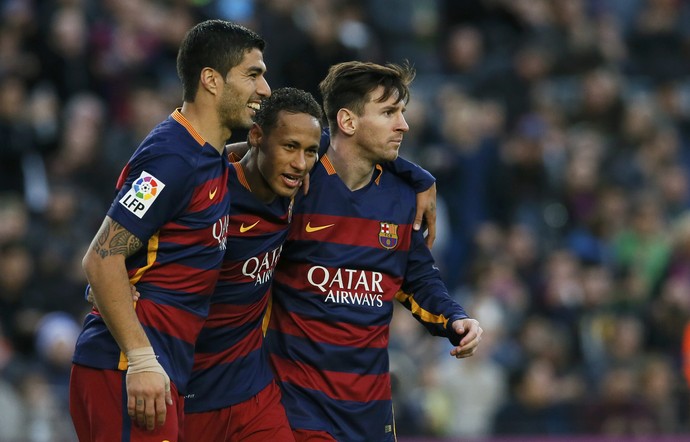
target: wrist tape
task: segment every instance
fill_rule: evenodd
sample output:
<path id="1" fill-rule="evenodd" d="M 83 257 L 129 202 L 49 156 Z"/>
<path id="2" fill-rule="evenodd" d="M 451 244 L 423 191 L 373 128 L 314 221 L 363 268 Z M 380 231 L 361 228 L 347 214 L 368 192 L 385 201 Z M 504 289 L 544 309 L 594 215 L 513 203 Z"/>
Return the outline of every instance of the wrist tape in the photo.
<path id="1" fill-rule="evenodd" d="M 166 383 L 166 390 L 170 390 L 170 383 L 168 375 L 158 361 L 156 356 L 152 347 L 143 347 L 128 351 L 126 354 L 128 361 L 127 375 L 145 372 L 152 372 L 159 373 L 164 376 Z"/>

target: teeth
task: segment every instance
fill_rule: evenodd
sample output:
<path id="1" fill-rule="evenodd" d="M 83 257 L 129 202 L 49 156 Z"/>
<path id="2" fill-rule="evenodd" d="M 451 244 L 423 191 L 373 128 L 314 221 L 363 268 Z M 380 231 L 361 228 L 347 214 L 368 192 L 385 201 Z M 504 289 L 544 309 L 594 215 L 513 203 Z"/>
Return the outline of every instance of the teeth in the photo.
<path id="1" fill-rule="evenodd" d="M 250 108 L 258 111 L 260 108 L 260 104 L 258 103 L 250 103 L 249 102 L 248 107 L 250 107 Z"/>

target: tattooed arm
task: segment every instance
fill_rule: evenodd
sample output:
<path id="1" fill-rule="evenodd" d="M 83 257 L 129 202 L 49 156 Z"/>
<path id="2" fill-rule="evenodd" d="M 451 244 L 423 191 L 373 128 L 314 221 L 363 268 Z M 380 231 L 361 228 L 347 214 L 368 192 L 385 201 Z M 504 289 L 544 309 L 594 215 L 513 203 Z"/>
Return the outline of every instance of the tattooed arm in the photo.
<path id="1" fill-rule="evenodd" d="M 128 414 L 138 425 L 152 431 L 157 424 L 162 426 L 166 418 L 166 404 L 172 404 L 169 377 L 157 361 L 149 340 L 136 315 L 132 300 L 129 280 L 125 264 L 125 259 L 140 250 L 143 245 L 139 239 L 121 225 L 107 216 L 84 257 L 82 263 L 93 292 L 94 300 L 106 325 L 122 351 L 127 356 L 128 366 L 126 379 Z"/>
<path id="2" fill-rule="evenodd" d="M 142 242 L 122 226 L 107 216 L 94 238 L 82 262 L 89 282 L 93 288 L 94 297 L 101 315 L 123 353 L 136 348 L 151 346 L 139 322 L 134 310 L 130 292 L 130 284 L 125 265 L 125 259 L 137 252 L 142 246 Z"/>

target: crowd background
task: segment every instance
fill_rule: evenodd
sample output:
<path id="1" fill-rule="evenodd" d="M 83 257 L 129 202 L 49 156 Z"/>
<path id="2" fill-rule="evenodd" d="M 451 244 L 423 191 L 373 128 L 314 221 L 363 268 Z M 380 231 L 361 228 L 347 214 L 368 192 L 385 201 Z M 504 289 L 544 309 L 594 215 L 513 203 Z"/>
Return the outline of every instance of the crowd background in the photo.
<path id="1" fill-rule="evenodd" d="M 438 239 L 433 250 L 451 292 L 482 324 L 485 336 L 475 357 L 458 361 L 448 355 L 449 343 L 428 336 L 406 311 L 396 312 L 391 331 L 391 354 L 398 435 L 470 440 L 495 435 L 615 435 L 618 439 L 690 434 L 689 356 L 690 335 L 683 341 L 690 314 L 690 2 L 681 0 L 0 0 L 0 441 L 74 441 L 68 413 L 68 377 L 74 341 L 87 308 L 81 259 L 111 201 L 118 172 L 146 133 L 182 102 L 175 66 L 176 49 L 186 30 L 201 19 L 218 17 L 240 22 L 262 34 L 268 42 L 265 58 L 271 87 L 296 86 L 315 93 L 330 64 L 353 59 L 414 63 L 418 73 L 406 115 L 411 128 L 402 146 L 402 155 L 420 164 L 437 176 L 439 197 Z"/>

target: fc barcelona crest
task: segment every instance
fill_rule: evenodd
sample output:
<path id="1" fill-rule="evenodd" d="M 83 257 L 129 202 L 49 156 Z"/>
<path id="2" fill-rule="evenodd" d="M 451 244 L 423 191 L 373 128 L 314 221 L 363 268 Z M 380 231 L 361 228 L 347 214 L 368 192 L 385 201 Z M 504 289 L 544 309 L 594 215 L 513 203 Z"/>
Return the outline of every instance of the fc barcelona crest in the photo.
<path id="1" fill-rule="evenodd" d="M 394 249 L 398 244 L 398 233 L 397 235 L 398 226 L 399 225 L 385 222 L 380 222 L 379 242 L 384 248 L 389 249 Z"/>

